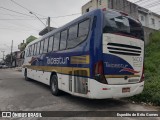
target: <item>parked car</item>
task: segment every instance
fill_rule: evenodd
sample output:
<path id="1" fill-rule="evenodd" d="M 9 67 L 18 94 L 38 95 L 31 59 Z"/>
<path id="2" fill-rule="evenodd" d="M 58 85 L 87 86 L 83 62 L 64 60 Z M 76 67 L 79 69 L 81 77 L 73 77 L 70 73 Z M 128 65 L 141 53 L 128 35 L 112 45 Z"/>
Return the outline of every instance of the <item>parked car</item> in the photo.
<path id="1" fill-rule="evenodd" d="M 8 68 L 8 66 L 6 65 L 2 65 L 2 68 Z"/>
<path id="2" fill-rule="evenodd" d="M 1 69 L 3 65 L 0 65 L 0 67 Z"/>

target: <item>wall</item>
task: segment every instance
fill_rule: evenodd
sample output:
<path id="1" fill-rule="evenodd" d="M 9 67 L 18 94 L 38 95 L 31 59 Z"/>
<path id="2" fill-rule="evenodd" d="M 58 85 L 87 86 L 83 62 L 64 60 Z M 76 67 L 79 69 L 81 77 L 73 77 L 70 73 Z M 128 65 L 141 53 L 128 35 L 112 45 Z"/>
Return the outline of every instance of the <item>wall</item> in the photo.
<path id="1" fill-rule="evenodd" d="M 98 0 L 98 3 L 97 0 L 92 0 L 86 4 L 82 7 L 82 13 L 85 13 L 87 8 L 89 8 L 90 11 L 97 8 L 104 8 L 106 5 L 106 8 L 114 9 L 122 11 L 129 14 L 131 16 L 136 19 L 139 19 L 144 27 L 145 42 L 146 46 L 149 42 L 149 37 L 150 33 L 151 33 L 155 31 L 160 29 L 160 15 L 158 15 L 154 13 L 151 14 L 147 9 L 140 7 L 137 5 L 126 0 Z M 154 18 L 155 20 L 155 25 L 152 24 L 152 22 L 151 18 Z M 144 21 L 141 21 L 141 16 L 144 16 Z"/>
<path id="2" fill-rule="evenodd" d="M 112 9 L 116 9 L 117 10 L 122 11 L 129 14 L 131 16 L 135 18 L 138 18 L 138 6 L 137 5 L 130 2 L 126 0 L 108 0 L 108 8 Z"/>
<path id="3" fill-rule="evenodd" d="M 146 27 L 142 27 L 144 28 L 144 33 L 145 45 L 148 45 L 150 43 L 150 39 L 149 38 L 150 34 L 157 31 L 157 30 L 150 28 Z"/>

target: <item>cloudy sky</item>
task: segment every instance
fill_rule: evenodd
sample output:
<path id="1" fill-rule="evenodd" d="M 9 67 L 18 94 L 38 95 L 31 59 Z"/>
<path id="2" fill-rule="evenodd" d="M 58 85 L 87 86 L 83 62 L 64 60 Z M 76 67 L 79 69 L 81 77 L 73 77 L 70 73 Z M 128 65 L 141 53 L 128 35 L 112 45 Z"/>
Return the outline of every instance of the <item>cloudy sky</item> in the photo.
<path id="1" fill-rule="evenodd" d="M 43 29 L 45 26 L 33 15 L 28 12 L 30 11 L 35 12 L 38 17 L 46 24 L 46 19 L 49 15 L 51 18 L 51 26 L 55 27 L 59 27 L 72 20 L 80 16 L 81 10 L 81 6 L 91 0 L 0 0 L 0 54 L 0 58 L 2 58 L 2 53 L 1 51 L 5 51 L 5 55 L 9 53 L 12 40 L 14 41 L 13 47 L 13 51 L 19 50 L 18 49 L 18 44 L 19 44 L 24 40 L 31 35 L 33 35 L 37 37 L 39 37 L 38 35 L 39 31 Z M 147 0 L 141 0 L 141 2 L 136 3 L 152 10 L 153 11 L 160 13 L 160 0 L 151 0 L 153 1 Z M 140 0 L 129 0 L 133 2 L 135 2 Z M 21 5 L 22 5 L 22 7 L 18 6 L 15 2 Z"/>

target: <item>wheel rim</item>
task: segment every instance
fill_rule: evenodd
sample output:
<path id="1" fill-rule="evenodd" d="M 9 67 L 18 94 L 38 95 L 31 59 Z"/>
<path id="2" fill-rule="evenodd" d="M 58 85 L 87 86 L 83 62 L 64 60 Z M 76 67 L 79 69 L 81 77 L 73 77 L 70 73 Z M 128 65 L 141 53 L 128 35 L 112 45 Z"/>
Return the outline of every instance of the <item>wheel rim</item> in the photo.
<path id="1" fill-rule="evenodd" d="M 52 90 L 55 91 L 56 89 L 56 85 L 53 81 L 52 83 Z"/>

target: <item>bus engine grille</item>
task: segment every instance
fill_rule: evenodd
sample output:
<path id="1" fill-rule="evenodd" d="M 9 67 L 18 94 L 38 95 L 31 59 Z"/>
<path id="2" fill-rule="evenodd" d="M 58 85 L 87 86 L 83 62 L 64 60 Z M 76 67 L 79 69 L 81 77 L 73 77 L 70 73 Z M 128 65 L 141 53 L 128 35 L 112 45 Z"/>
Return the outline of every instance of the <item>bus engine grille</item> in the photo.
<path id="1" fill-rule="evenodd" d="M 128 45 L 124 44 L 114 43 L 108 43 L 107 45 L 109 46 L 107 47 L 110 53 L 123 55 L 136 56 L 140 56 L 141 52 L 141 48 L 137 46 Z"/>

